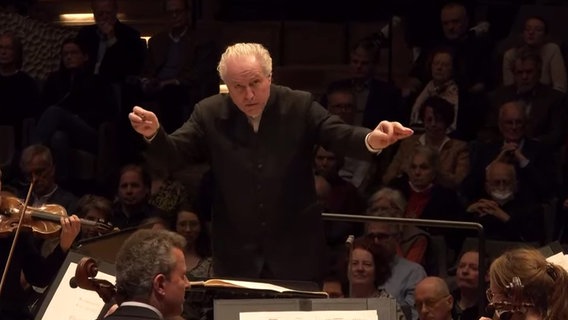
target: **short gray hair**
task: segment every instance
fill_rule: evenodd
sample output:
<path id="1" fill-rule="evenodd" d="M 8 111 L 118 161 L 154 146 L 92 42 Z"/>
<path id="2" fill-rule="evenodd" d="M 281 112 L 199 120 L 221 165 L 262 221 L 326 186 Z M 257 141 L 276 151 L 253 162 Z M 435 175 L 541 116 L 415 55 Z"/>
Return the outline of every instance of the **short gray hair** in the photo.
<path id="1" fill-rule="evenodd" d="M 42 160 L 50 166 L 54 165 L 53 164 L 53 157 L 51 152 L 49 148 L 43 145 L 39 144 L 35 144 L 27 147 L 23 150 L 20 159 L 20 168 L 24 168 L 26 166 L 31 163 L 31 162 L 36 156 L 40 156 Z"/>
<path id="2" fill-rule="evenodd" d="M 180 235 L 174 232 L 163 230 L 142 229 L 137 231 L 126 240 L 117 254 L 116 273 L 116 286 L 118 295 L 122 298 L 127 300 L 136 299 L 148 299 L 151 294 L 153 286 L 153 279 L 157 274 L 164 274 L 167 278 L 175 267 L 176 261 L 172 254 L 172 249 L 177 248 L 183 251 L 187 241 Z"/>
<path id="3" fill-rule="evenodd" d="M 398 209 L 401 213 L 405 212 L 407 205 L 407 201 L 401 192 L 398 190 L 386 187 L 383 187 L 377 191 L 369 198 L 368 205 L 368 210 L 372 209 L 373 203 L 377 201 L 382 199 L 386 199 Z"/>
<path id="4" fill-rule="evenodd" d="M 226 84 L 225 77 L 227 70 L 226 64 L 228 60 L 238 57 L 244 57 L 251 56 L 256 58 L 260 65 L 264 74 L 269 77 L 272 73 L 272 59 L 269 52 L 263 45 L 256 43 L 237 43 L 228 47 L 222 55 L 219 63 L 217 69 L 221 78 Z"/>

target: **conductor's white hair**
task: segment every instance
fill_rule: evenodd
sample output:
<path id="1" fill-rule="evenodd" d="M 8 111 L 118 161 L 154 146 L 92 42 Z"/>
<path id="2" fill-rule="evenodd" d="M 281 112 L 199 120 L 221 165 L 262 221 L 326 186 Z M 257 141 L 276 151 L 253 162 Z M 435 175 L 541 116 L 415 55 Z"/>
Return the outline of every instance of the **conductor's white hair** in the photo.
<path id="1" fill-rule="evenodd" d="M 227 70 L 227 61 L 236 58 L 251 56 L 256 58 L 259 63 L 261 68 L 264 75 L 269 76 L 272 74 L 272 59 L 269 52 L 265 47 L 260 44 L 256 43 L 237 43 L 228 47 L 222 55 L 219 63 L 217 69 L 219 73 L 221 79 L 226 83 L 225 77 Z"/>

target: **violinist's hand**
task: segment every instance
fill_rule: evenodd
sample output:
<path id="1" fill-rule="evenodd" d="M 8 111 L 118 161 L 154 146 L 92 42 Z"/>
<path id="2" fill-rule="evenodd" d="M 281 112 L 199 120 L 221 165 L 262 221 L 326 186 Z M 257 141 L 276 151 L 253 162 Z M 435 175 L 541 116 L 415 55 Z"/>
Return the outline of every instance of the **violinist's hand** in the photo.
<path id="1" fill-rule="evenodd" d="M 381 121 L 378 125 L 368 136 L 367 143 L 374 149 L 383 149 L 393 144 L 399 140 L 403 139 L 412 135 L 414 130 L 405 127 L 398 122 Z"/>
<path id="2" fill-rule="evenodd" d="M 113 314 L 118 308 L 119 307 L 118 304 L 113 304 L 106 313 L 103 318 L 103 319 Z"/>
<path id="3" fill-rule="evenodd" d="M 61 227 L 60 242 L 60 246 L 63 252 L 67 252 L 69 250 L 77 236 L 80 232 L 81 228 L 81 224 L 80 219 L 75 215 L 68 217 L 62 217 L 60 220 Z"/>
<path id="4" fill-rule="evenodd" d="M 135 106 L 132 111 L 129 115 L 129 119 L 134 130 L 148 139 L 154 137 L 160 127 L 157 116 L 152 112 L 144 109 L 138 106 Z"/>

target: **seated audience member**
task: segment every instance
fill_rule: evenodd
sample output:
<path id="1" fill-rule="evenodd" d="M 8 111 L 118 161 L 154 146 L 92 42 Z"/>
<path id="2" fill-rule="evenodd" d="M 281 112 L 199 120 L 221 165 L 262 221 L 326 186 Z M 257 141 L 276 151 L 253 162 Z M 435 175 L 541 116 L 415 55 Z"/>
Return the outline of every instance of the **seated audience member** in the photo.
<path id="1" fill-rule="evenodd" d="M 432 97 L 438 97 L 446 101 L 451 104 L 453 111 L 452 118 L 446 124 L 447 133 L 456 130 L 456 120 L 459 108 L 459 88 L 453 78 L 454 74 L 453 64 L 454 60 L 452 50 L 442 48 L 433 52 L 429 62 L 431 75 L 431 79 L 426 85 L 415 101 L 412 107 L 410 117 L 410 125 L 418 129 L 422 129 L 424 125 L 421 112 L 425 101 Z"/>
<path id="2" fill-rule="evenodd" d="M 452 320 L 452 308 L 454 300 L 444 279 L 437 277 L 427 277 L 419 282 L 416 286 L 415 293 L 415 309 L 418 311 L 420 320 Z"/>
<path id="3" fill-rule="evenodd" d="M 175 179 L 173 175 L 168 173 L 167 168 L 156 166 L 151 166 L 149 169 L 149 173 L 151 177 L 151 185 L 149 203 L 162 210 L 165 214 L 164 218 L 169 219 L 172 223 L 174 221 L 177 208 L 182 204 L 189 201 L 189 193 L 186 187 L 182 183 Z"/>
<path id="4" fill-rule="evenodd" d="M 521 103 L 517 101 L 511 101 L 500 106 L 498 118 L 499 136 L 497 140 L 489 142 L 480 142 L 473 145 L 471 149 L 471 172 L 462 183 L 462 194 L 470 201 L 476 200 L 480 196 L 478 192 L 483 190 L 485 171 L 488 165 L 494 161 L 506 162 L 514 166 L 517 174 L 517 179 L 524 192 L 536 195 L 539 200 L 546 200 L 550 198 L 555 190 L 553 172 L 556 164 L 552 154 L 542 142 L 529 138 L 526 133 L 527 116 Z"/>
<path id="5" fill-rule="evenodd" d="M 487 37 L 471 31 L 469 27 L 470 22 L 466 8 L 462 3 L 454 2 L 447 2 L 442 7 L 440 13 L 440 20 L 443 33 L 443 38 L 438 41 L 433 41 L 429 48 L 424 48 L 418 57 L 411 72 L 411 76 L 408 87 L 405 91 L 416 92 L 429 80 L 430 75 L 427 60 L 435 49 L 442 46 L 451 48 L 454 53 L 454 78 L 457 84 L 465 93 L 472 94 L 477 94 L 486 90 L 488 86 L 488 77 L 490 70 L 491 47 Z"/>
<path id="6" fill-rule="evenodd" d="M 145 169 L 140 165 L 134 164 L 129 164 L 122 167 L 120 171 L 116 201 L 113 205 L 112 216 L 111 221 L 114 226 L 120 229 L 138 226 L 144 220 L 150 217 L 163 216 L 163 212 L 148 202 L 150 191 L 150 187 L 151 181 L 149 176 Z"/>
<path id="7" fill-rule="evenodd" d="M 13 32 L 6 31 L 0 33 L 0 125 L 7 125 L 14 126 L 15 144 L 16 150 L 20 152 L 23 147 L 22 142 L 23 119 L 27 118 L 35 118 L 39 116 L 39 89 L 34 79 L 25 72 L 21 70 L 23 63 L 23 46 L 20 40 Z"/>
<path id="8" fill-rule="evenodd" d="M 343 261 L 348 262 L 342 267 L 346 270 L 349 283 L 348 287 L 350 298 L 364 298 L 383 297 L 395 299 L 384 287 L 386 281 L 391 277 L 392 271 L 389 262 L 391 257 L 389 252 L 384 248 L 374 243 L 372 239 L 366 238 L 358 238 L 354 240 L 350 259 L 344 259 Z M 395 316 L 397 320 L 404 320 L 406 317 L 397 301 L 397 310 Z"/>
<path id="9" fill-rule="evenodd" d="M 176 232 L 184 237 L 187 245 L 183 248 L 187 270 L 186 275 L 189 280 L 201 280 L 213 277 L 213 270 L 210 245 L 210 240 L 206 226 L 200 219 L 191 205 L 183 203 L 177 211 L 174 229 Z M 202 304 L 195 303 L 186 297 L 182 316 L 186 319 L 201 319 L 205 312 Z"/>
<path id="10" fill-rule="evenodd" d="M 454 109 L 452 105 L 444 99 L 437 97 L 431 97 L 424 101 L 420 111 L 420 118 L 424 124 L 425 130 L 424 134 L 419 135 L 415 135 L 401 142 L 398 150 L 383 177 L 383 183 L 387 184 L 393 179 L 409 169 L 410 161 L 410 155 L 417 146 L 427 146 L 438 151 L 440 169 L 436 177 L 438 183 L 444 187 L 455 189 L 459 186 L 469 171 L 469 152 L 468 145 L 462 141 L 448 137 L 448 128 L 454 117 Z"/>
<path id="11" fill-rule="evenodd" d="M 397 254 L 413 262 L 424 265 L 425 261 L 425 256 L 428 248 L 430 237 L 428 233 L 421 229 L 411 225 L 398 225 L 380 222 L 367 222 L 365 228 L 365 235 L 376 239 L 392 237 L 396 240 L 397 246 Z M 371 216 L 388 217 L 403 217 L 407 204 L 406 200 L 400 191 L 386 187 L 380 189 L 370 197 L 367 214 Z"/>
<path id="12" fill-rule="evenodd" d="M 212 42 L 200 41 L 199 37 L 195 31 L 190 25 L 189 20 L 192 15 L 191 1 L 183 0 L 162 0 L 168 18 L 167 27 L 151 37 L 148 43 L 148 52 L 143 72 L 142 87 L 146 102 L 158 102 L 158 115 L 165 130 L 169 133 L 180 127 L 188 117 L 194 104 L 200 100 L 219 92 L 219 81 L 216 71 L 216 65 L 219 55 L 216 45 Z"/>
<path id="13" fill-rule="evenodd" d="M 513 241 L 543 241 L 543 235 L 542 210 L 540 206 L 530 194 L 519 192 L 515 169 L 512 165 L 494 160 L 487 168 L 485 175 L 485 195 L 467 207 L 467 219 L 481 223 L 484 228 L 486 237 L 490 239 Z"/>
<path id="14" fill-rule="evenodd" d="M 81 197 L 78 202 L 77 214 L 80 218 L 98 223 L 94 226 L 88 225 L 82 225 L 80 239 L 83 240 L 103 235 L 113 231 L 113 227 L 110 223 L 110 220 L 112 212 L 112 205 L 111 201 L 103 197 L 90 194 L 88 194 Z"/>
<path id="15" fill-rule="evenodd" d="M 22 230 L 17 239 L 15 250 L 11 262 L 7 265 L 7 259 L 14 239 L 13 235 L 0 238 L 0 265 L 3 271 L 7 267 L 6 280 L 0 296 L 0 320 L 30 320 L 34 318 L 26 304 L 28 296 L 22 285 L 21 274 L 25 280 L 26 284 L 42 287 L 49 285 L 57 273 L 65 258 L 66 253 L 70 248 L 81 230 L 81 223 L 76 215 L 60 218 L 61 230 L 59 237 L 59 245 L 46 257 L 42 257 L 33 235 L 29 232 Z M 0 193 L 0 204 L 3 196 Z M 0 180 L 0 189 L 2 185 Z"/>
<path id="16" fill-rule="evenodd" d="M 347 281 L 345 279 L 346 275 L 342 276 L 335 273 L 333 273 L 324 278 L 322 287 L 322 291 L 326 292 L 329 296 L 329 298 L 345 298 L 346 294 L 345 293 L 348 289 L 346 291 Z"/>
<path id="17" fill-rule="evenodd" d="M 566 98 L 564 93 L 543 84 L 539 81 L 542 68 L 542 59 L 539 55 L 529 50 L 518 50 L 513 63 L 514 84 L 498 88 L 492 93 L 490 98 L 492 109 L 489 114 L 490 117 L 487 121 L 488 131 L 496 136 L 499 107 L 505 103 L 512 101 L 520 101 L 524 107 L 526 118 L 525 134 L 529 138 L 537 140 L 555 150 L 565 141 Z"/>
<path id="18" fill-rule="evenodd" d="M 437 182 L 437 178 L 439 170 L 439 154 L 433 149 L 426 146 L 418 146 L 409 154 L 410 162 L 406 174 L 392 180 L 388 186 L 399 190 L 404 194 L 408 202 L 404 216 L 410 218 L 433 219 L 445 219 L 456 220 L 461 210 L 456 191 L 444 187 Z"/>
<path id="19" fill-rule="evenodd" d="M 335 86 L 344 86 L 348 85 L 352 87 L 355 98 L 355 110 L 352 124 L 370 128 L 374 128 L 378 122 L 385 120 L 402 122 L 406 123 L 405 113 L 402 108 L 402 101 L 400 90 L 394 86 L 382 80 L 378 79 L 377 71 L 380 63 L 380 55 L 381 55 L 379 43 L 372 37 L 367 37 L 358 41 L 351 50 L 349 63 L 351 74 L 351 78 L 340 80 L 329 85 L 329 89 Z M 327 105 L 327 101 L 322 101 L 324 106 Z"/>
<path id="20" fill-rule="evenodd" d="M 547 23 L 542 17 L 532 16 L 525 19 L 522 34 L 522 43 L 520 46 L 511 48 L 505 52 L 502 65 L 503 75 L 503 85 L 507 86 L 514 84 L 514 74 L 513 67 L 516 56 L 519 50 L 530 49 L 541 55 L 542 63 L 540 75 L 540 82 L 553 88 L 561 92 L 566 92 L 568 87 L 565 64 L 562 51 L 557 44 L 546 39 L 549 32 Z"/>
<path id="21" fill-rule="evenodd" d="M 86 65 L 90 58 L 85 50 L 76 40 L 70 39 L 63 42 L 61 50 L 61 66 L 59 70 L 54 72 L 49 75 L 43 88 L 42 102 L 45 109 L 37 121 L 33 141 L 51 147 L 57 167 L 58 177 L 60 181 L 72 178 L 69 171 L 71 165 L 69 154 L 71 148 L 80 149 L 93 154 L 97 153 L 99 144 L 98 129 L 103 122 L 113 121 L 118 111 L 117 101 L 110 83 L 98 76 L 90 73 L 86 70 Z"/>
<path id="22" fill-rule="evenodd" d="M 483 296 L 479 297 L 479 253 L 476 251 L 467 251 L 462 254 L 457 265 L 456 278 L 457 289 L 452 292 L 453 299 L 452 318 L 454 320 L 478 320 L 481 315 L 479 313 L 479 303 L 487 304 Z"/>
<path id="23" fill-rule="evenodd" d="M 381 225 L 377 224 L 370 225 L 366 237 L 374 242 L 378 246 L 380 251 L 387 255 L 387 259 L 391 274 L 388 278 L 385 283 L 380 286 L 395 298 L 407 315 L 407 319 L 417 319 L 417 313 L 411 309 L 414 304 L 414 289 L 417 282 L 426 277 L 426 272 L 422 266 L 397 255 L 397 242 L 393 234 L 394 225 Z M 374 232 L 379 230 L 375 228 L 380 226 L 380 232 Z M 412 311 L 412 317 L 409 317 L 410 311 Z M 384 236 L 385 232 L 388 235 Z"/>
<path id="24" fill-rule="evenodd" d="M 121 303 L 105 319 L 110 320 L 133 319 L 169 319 L 178 317 L 182 314 L 185 293 L 190 284 L 186 276 L 186 270 L 184 254 L 185 241 L 183 237 L 171 231 L 142 229 L 130 236 L 122 246 L 117 256 L 116 271 L 116 284 L 117 294 Z"/>
<path id="25" fill-rule="evenodd" d="M 490 287 L 487 291 L 487 298 L 489 302 L 489 306 L 495 313 L 494 318 L 515 320 L 530 319 L 538 320 L 553 319 L 566 319 L 568 314 L 568 307 L 566 300 L 568 285 L 568 274 L 564 268 L 553 263 L 548 262 L 538 250 L 521 248 L 506 252 L 497 258 L 491 265 L 489 273 Z M 479 320 L 488 320 L 492 318 L 483 317 Z"/>
<path id="26" fill-rule="evenodd" d="M 346 124 L 354 124 L 355 112 L 355 94 L 353 90 L 353 83 L 346 81 L 333 83 L 328 87 L 321 105 L 327 108 L 330 113 L 339 116 Z M 338 173 L 340 177 L 354 185 L 362 194 L 365 190 L 372 182 L 368 180 L 372 176 L 371 172 L 375 170 L 371 157 L 367 160 L 360 160 L 349 157 L 345 157 L 342 165 Z"/>
<path id="27" fill-rule="evenodd" d="M 352 184 L 339 177 L 338 172 L 342 162 L 336 155 L 318 146 L 315 155 L 314 164 L 316 176 L 321 176 L 328 182 L 318 181 L 316 177 L 316 190 L 320 201 L 324 212 L 347 214 L 359 214 L 364 212 L 364 203 L 357 190 Z M 360 234 L 359 224 L 350 222 L 334 221 L 324 221 L 325 234 L 328 246 L 332 252 L 332 261 L 336 253 L 343 250 L 345 241 L 347 236 Z"/>

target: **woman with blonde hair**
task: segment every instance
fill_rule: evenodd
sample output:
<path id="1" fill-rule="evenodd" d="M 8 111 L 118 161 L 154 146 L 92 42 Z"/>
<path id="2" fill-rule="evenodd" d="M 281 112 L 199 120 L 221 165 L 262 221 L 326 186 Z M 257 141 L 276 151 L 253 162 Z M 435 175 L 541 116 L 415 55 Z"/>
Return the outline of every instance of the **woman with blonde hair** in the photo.
<path id="1" fill-rule="evenodd" d="M 538 320 L 563 320 L 568 319 L 568 274 L 566 270 L 559 266 L 549 262 L 545 258 L 537 249 L 520 248 L 506 252 L 495 260 L 491 265 L 489 273 L 490 279 L 490 287 L 487 291 L 487 297 L 490 305 L 494 308 L 496 316 L 500 319 L 515 320 L 519 319 Z"/>

